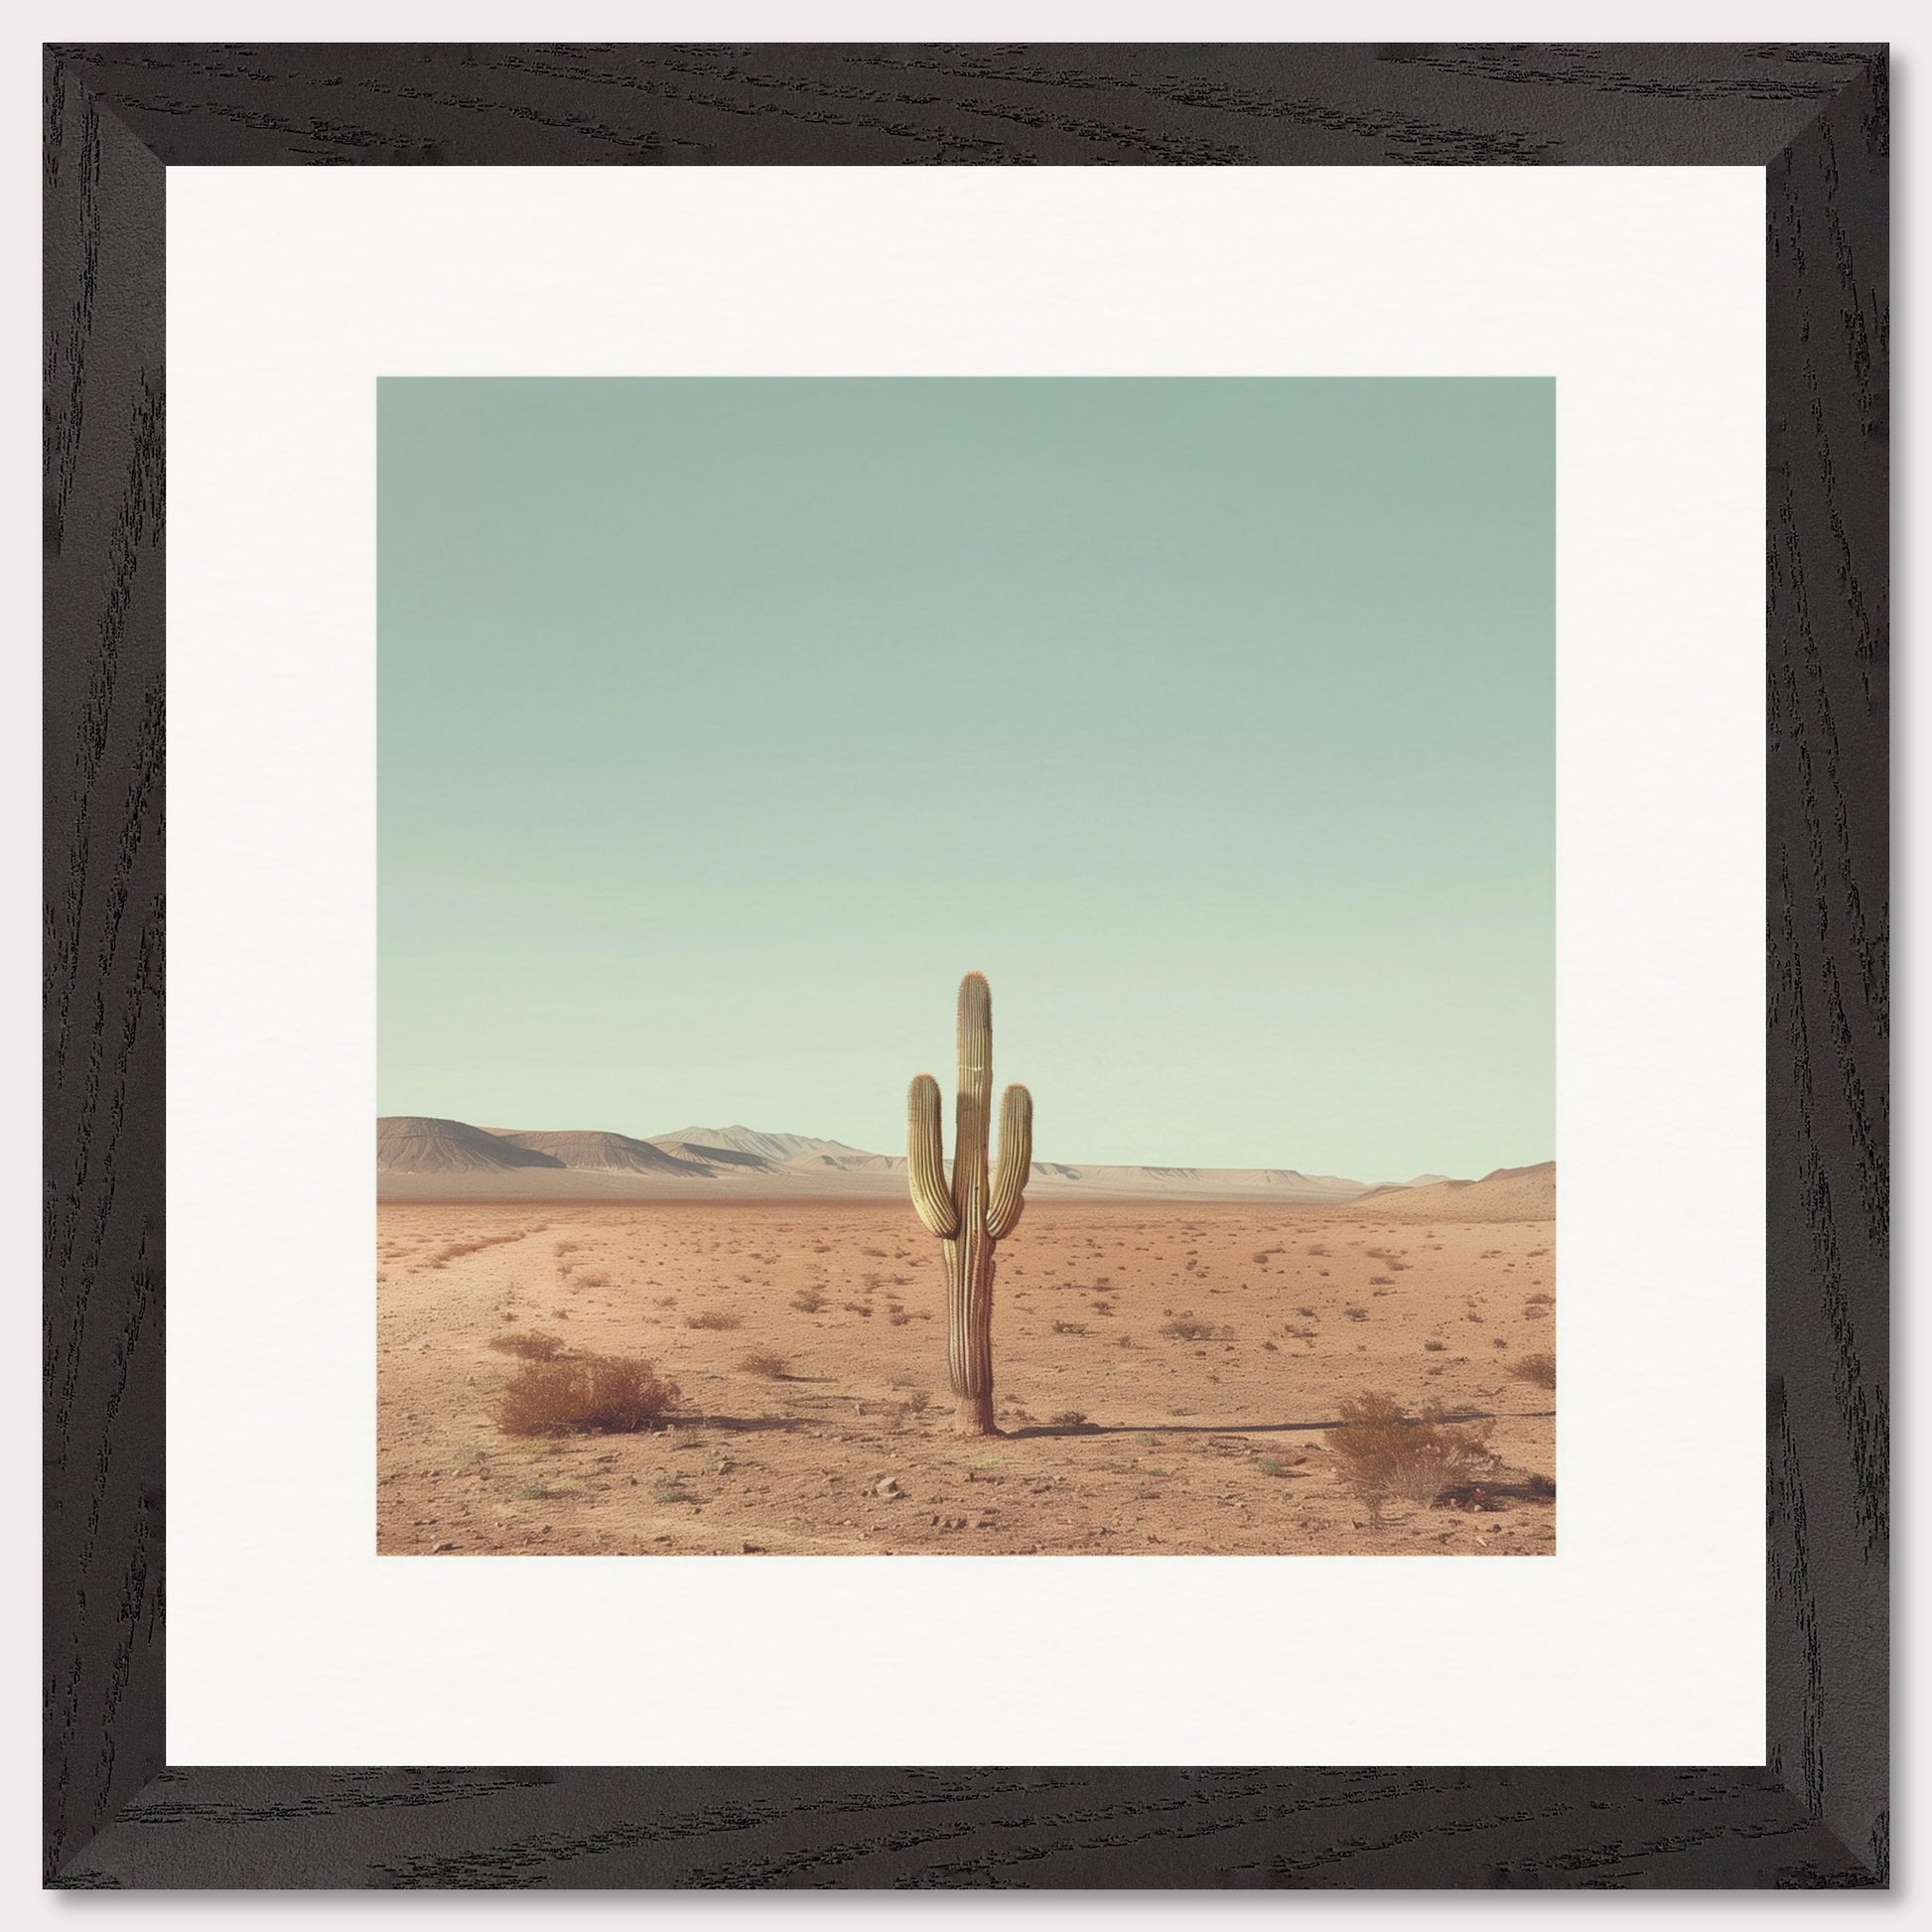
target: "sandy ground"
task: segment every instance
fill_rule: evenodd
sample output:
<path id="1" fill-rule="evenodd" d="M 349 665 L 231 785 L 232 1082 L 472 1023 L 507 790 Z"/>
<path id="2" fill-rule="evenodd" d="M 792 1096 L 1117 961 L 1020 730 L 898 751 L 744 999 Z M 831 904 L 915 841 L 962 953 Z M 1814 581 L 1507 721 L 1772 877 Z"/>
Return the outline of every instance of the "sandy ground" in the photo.
<path id="1" fill-rule="evenodd" d="M 1554 1221 L 1405 1222 L 1346 1207 L 1263 1209 L 1245 1203 L 1035 1202 L 1001 1252 L 994 1330 L 1001 1439 L 960 1438 L 947 1388 L 940 1250 L 901 1201 L 575 1203 L 384 1202 L 378 1218 L 378 1540 L 385 1554 L 1551 1554 L 1555 1504 L 1518 1495 L 1482 1513 L 1391 1503 L 1378 1524 L 1347 1488 L 1323 1440 L 1342 1399 L 1368 1390 L 1491 1415 L 1507 1477 L 1554 1476 L 1554 1394 L 1509 1374 L 1511 1360 L 1554 1347 Z M 487 1345 L 494 1334 L 548 1330 L 572 1349 L 647 1357 L 683 1390 L 675 1426 L 648 1434 L 520 1441 L 499 1433 L 491 1401 L 517 1362 Z M 1175 1337 L 1168 1321 L 1212 1331 Z"/>

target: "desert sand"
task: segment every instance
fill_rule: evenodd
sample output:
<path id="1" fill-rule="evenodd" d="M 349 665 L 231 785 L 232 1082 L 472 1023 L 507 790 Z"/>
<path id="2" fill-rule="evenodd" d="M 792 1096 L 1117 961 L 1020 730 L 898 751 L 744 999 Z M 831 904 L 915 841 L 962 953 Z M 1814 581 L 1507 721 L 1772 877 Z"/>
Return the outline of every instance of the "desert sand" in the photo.
<path id="1" fill-rule="evenodd" d="M 1555 1178 L 1549 1166 L 1332 1202 L 1155 1197 L 1043 1188 L 1000 1252 L 994 1335 L 1000 1438 L 961 1438 L 947 1388 L 941 1256 L 900 1190 L 753 1197 L 671 1177 L 645 1198 L 596 1190 L 581 1171 L 512 1170 L 558 1189 L 557 1198 L 483 1198 L 463 1185 L 501 1174 L 386 1174 L 378 1224 L 378 1542 L 385 1554 L 1551 1554 L 1555 1548 L 1555 1394 L 1510 1366 L 1554 1347 Z M 1478 1510 L 1392 1502 L 1377 1517 L 1352 1493 L 1326 1441 L 1343 1400 L 1368 1391 L 1489 1418 L 1504 1467 Z M 516 1440 L 496 1428 L 493 1399 L 518 1364 L 490 1339 L 530 1329 L 556 1335 L 567 1350 L 646 1357 L 682 1391 L 670 1426 L 650 1433 Z M 396 1198 L 397 1181 L 432 1197 Z"/>

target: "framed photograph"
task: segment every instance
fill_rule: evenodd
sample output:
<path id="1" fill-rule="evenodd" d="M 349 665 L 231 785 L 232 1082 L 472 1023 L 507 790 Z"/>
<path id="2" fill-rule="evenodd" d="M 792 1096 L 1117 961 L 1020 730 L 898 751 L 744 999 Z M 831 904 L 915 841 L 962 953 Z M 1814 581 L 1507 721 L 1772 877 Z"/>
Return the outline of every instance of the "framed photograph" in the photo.
<path id="1" fill-rule="evenodd" d="M 46 62 L 47 1860 L 51 1887 L 1872 1887 L 1887 1883 L 1887 63 L 1879 46 L 830 45 L 49 47 Z"/>

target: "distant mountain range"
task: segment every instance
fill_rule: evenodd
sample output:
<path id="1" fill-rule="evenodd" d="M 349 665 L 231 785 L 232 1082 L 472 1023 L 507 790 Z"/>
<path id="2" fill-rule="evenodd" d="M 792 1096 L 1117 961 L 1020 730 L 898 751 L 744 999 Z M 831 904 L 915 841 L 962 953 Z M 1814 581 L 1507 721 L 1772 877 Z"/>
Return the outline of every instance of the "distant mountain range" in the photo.
<path id="1" fill-rule="evenodd" d="M 739 1125 L 723 1128 L 689 1127 L 670 1134 L 650 1137 L 652 1144 L 665 1149 L 692 1150 L 695 1158 L 708 1158 L 723 1154 L 755 1157 L 766 1163 L 782 1164 L 807 1156 L 872 1158 L 840 1142 L 787 1133 L 771 1134 Z"/>
<path id="2" fill-rule="evenodd" d="M 587 1194 L 620 1196 L 732 1194 L 786 1195 L 886 1194 L 903 1190 L 904 1156 L 870 1153 L 833 1140 L 746 1127 L 689 1127 L 643 1139 L 598 1130 L 539 1131 L 482 1127 L 435 1117 L 395 1116 L 377 1119 L 378 1191 L 388 1197 L 559 1198 Z M 1377 1185 L 1290 1169 L 1207 1169 L 1035 1162 L 1030 1187 L 1040 1194 L 1077 1193 L 1155 1198 L 1233 1198 L 1314 1203 L 1376 1198 L 1377 1208 L 1448 1212 L 1452 1197 L 1457 1218 L 1490 1218 L 1476 1212 L 1507 1178 L 1549 1175 L 1502 1191 L 1530 1213 L 1547 1190 L 1554 1212 L 1554 1167 L 1498 1171 L 1479 1182 L 1433 1174 Z"/>

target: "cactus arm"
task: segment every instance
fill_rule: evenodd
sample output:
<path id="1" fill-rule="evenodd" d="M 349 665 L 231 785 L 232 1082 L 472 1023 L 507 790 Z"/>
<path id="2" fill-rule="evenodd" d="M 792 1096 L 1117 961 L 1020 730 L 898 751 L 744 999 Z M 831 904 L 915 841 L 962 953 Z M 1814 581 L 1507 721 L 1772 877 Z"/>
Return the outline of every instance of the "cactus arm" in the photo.
<path id="1" fill-rule="evenodd" d="M 939 1088 L 931 1075 L 919 1074 L 912 1081 L 908 1095 L 908 1175 L 913 1204 L 920 1220 L 930 1233 L 945 1239 L 958 1233 L 958 1214 L 944 1172 Z"/>
<path id="2" fill-rule="evenodd" d="M 1022 1084 L 1008 1085 L 1002 1101 L 999 1158 L 987 1222 L 987 1234 L 996 1241 L 1010 1232 L 1019 1220 L 1024 1206 L 1024 1191 L 1031 1172 L 1033 1108 L 1030 1090 Z"/>

